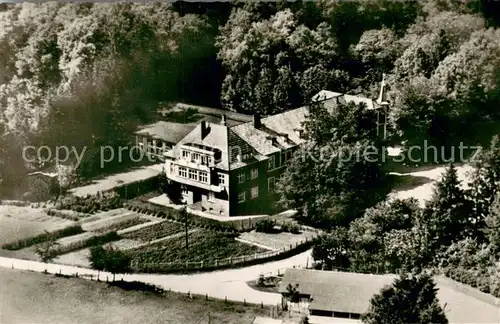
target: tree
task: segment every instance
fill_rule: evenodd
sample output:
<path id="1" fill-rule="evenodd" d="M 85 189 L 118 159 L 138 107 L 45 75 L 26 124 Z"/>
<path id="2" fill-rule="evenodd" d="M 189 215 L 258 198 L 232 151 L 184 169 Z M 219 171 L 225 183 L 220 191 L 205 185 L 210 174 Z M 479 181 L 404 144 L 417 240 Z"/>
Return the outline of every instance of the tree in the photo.
<path id="1" fill-rule="evenodd" d="M 400 275 L 390 287 L 383 288 L 380 293 L 372 297 L 369 311 L 361 317 L 364 324 L 418 323 L 426 324 L 437 323 L 447 324 L 448 321 L 436 295 L 437 290 L 436 285 L 430 276 L 425 274 L 417 276 Z"/>
<path id="2" fill-rule="evenodd" d="M 486 217 L 485 221 L 486 229 L 486 233 L 488 237 L 489 244 L 493 253 L 495 253 L 497 258 L 500 259 L 500 194 L 497 194 L 495 200 L 491 206 L 489 215 Z"/>
<path id="3" fill-rule="evenodd" d="M 365 209 L 384 199 L 387 193 L 385 174 L 381 166 L 381 162 L 385 153 L 379 146 L 379 142 L 371 140 L 374 136 L 374 122 L 371 115 L 364 107 L 351 104 L 345 105 L 339 104 L 334 111 L 328 111 L 323 104 L 314 102 L 309 105 L 309 114 L 304 126 L 307 137 L 306 143 L 295 152 L 287 167 L 286 171 L 277 188 L 280 205 L 286 208 L 293 208 L 299 210 L 304 220 L 321 227 L 329 227 L 337 225 L 345 225 L 362 214 Z"/>
<path id="4" fill-rule="evenodd" d="M 321 264 L 326 269 L 334 269 L 338 268 L 343 269 L 349 269 L 350 267 L 348 252 L 350 247 L 346 229 L 342 228 L 335 228 L 329 233 L 319 237 L 313 246 L 312 255 L 313 259 Z"/>
<path id="5" fill-rule="evenodd" d="M 229 109 L 266 115 L 281 112 L 287 108 L 300 106 L 316 92 L 329 86 L 333 86 L 339 90 L 346 85 L 345 74 L 339 73 L 337 44 L 331 36 L 332 32 L 330 26 L 326 22 L 313 26 L 307 26 L 300 21 L 301 14 L 294 9 L 284 8 L 278 11 L 272 10 L 264 14 L 259 10 L 255 13 L 251 6 L 235 8 L 226 24 L 220 30 L 220 35 L 217 39 L 218 57 L 227 72 L 222 85 L 221 101 L 225 107 Z"/>
<path id="6" fill-rule="evenodd" d="M 131 260 L 131 256 L 130 256 L 124 252 L 117 249 L 112 246 L 107 246 L 106 257 L 105 269 L 113 274 L 113 281 L 115 281 L 115 275 L 118 273 L 126 273 L 130 271 Z"/>
<path id="7" fill-rule="evenodd" d="M 122 251 L 118 250 L 109 244 L 107 247 L 97 246 L 91 248 L 90 253 L 89 260 L 93 268 L 100 271 L 105 270 L 111 272 L 113 275 L 113 281 L 115 281 L 115 275 L 118 273 L 126 273 L 130 271 L 131 260 L 131 256 Z"/>
<path id="8" fill-rule="evenodd" d="M 36 246 L 35 251 L 42 261 L 42 262 L 47 263 L 46 264 L 50 262 L 56 257 L 57 257 L 57 247 L 59 244 L 57 241 L 56 237 L 49 232 L 45 230 L 45 234 L 47 238 L 44 242 Z"/>
<path id="9" fill-rule="evenodd" d="M 474 160 L 474 169 L 472 175 L 472 181 L 469 185 L 470 189 L 467 193 L 473 204 L 473 215 L 471 220 L 474 224 L 477 235 L 481 236 L 479 232 L 481 228 L 484 228 L 485 218 L 488 216 L 490 207 L 493 203 L 495 197 L 500 191 L 500 136 L 497 135 L 493 137 L 489 148 L 481 150 Z"/>
<path id="10" fill-rule="evenodd" d="M 105 270 L 106 262 L 106 255 L 107 257 L 106 250 L 101 246 L 94 246 L 90 248 L 89 262 L 90 261 L 92 268 L 101 271 Z"/>
<path id="11" fill-rule="evenodd" d="M 435 184 L 433 196 L 427 203 L 423 212 L 424 220 L 428 228 L 431 249 L 437 250 L 441 247 L 445 247 L 466 237 L 470 232 L 470 227 L 469 218 L 472 212 L 472 207 L 470 202 L 466 197 L 464 191 L 461 187 L 461 183 L 458 178 L 457 171 L 454 165 L 450 164 L 446 170 L 442 178 Z"/>

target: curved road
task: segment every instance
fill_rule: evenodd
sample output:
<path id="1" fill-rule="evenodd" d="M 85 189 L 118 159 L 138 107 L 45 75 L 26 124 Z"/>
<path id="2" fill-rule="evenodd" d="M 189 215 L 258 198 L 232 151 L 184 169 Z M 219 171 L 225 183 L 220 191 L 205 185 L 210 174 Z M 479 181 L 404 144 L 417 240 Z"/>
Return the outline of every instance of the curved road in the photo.
<path id="1" fill-rule="evenodd" d="M 278 294 L 262 292 L 250 288 L 246 283 L 253 280 L 257 280 L 260 274 L 265 274 L 283 272 L 285 268 L 300 267 L 306 267 L 306 263 L 311 264 L 311 250 L 302 253 L 286 259 L 243 268 L 185 275 L 136 274 L 117 275 L 115 280 L 136 281 L 155 285 L 167 290 L 171 290 L 177 292 L 198 294 L 203 295 L 207 294 L 212 297 L 231 300 L 258 304 L 275 305 L 281 302 L 281 296 Z M 65 275 L 84 275 L 97 277 L 98 272 L 92 269 L 56 264 L 45 264 L 41 262 L 2 257 L 0 257 L 0 266 L 2 267 L 41 272 L 46 270 L 50 273 L 61 273 Z M 100 272 L 100 280 L 106 280 L 106 275 L 111 280 L 113 276 L 109 273 Z"/>

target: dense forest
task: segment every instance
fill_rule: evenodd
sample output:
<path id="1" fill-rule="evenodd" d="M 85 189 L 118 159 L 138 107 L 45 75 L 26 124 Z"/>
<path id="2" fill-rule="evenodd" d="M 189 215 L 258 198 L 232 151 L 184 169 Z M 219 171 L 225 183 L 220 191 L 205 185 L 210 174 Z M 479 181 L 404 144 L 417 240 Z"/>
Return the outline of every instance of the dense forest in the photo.
<path id="1" fill-rule="evenodd" d="M 499 101 L 500 35 L 497 2 L 440 0 L 430 1 L 403 1 L 375 0 L 357 1 L 322 0 L 318 1 L 238 2 L 203 3 L 107 4 L 47 3 L 2 4 L 0 8 L 0 49 L 2 60 L 0 71 L 0 183 L 9 188 L 31 167 L 22 160 L 21 147 L 35 145 L 87 147 L 84 161 L 77 170 L 80 177 L 88 178 L 101 173 L 97 160 L 98 146 L 126 144 L 137 125 L 156 120 L 157 108 L 168 102 L 177 101 L 224 108 L 247 113 L 272 114 L 305 104 L 315 92 L 323 89 L 375 97 L 382 75 L 386 72 L 391 102 L 391 140 L 412 144 L 427 140 L 434 144 L 449 145 L 461 140 L 477 143 L 489 138 L 500 116 L 496 105 Z"/>

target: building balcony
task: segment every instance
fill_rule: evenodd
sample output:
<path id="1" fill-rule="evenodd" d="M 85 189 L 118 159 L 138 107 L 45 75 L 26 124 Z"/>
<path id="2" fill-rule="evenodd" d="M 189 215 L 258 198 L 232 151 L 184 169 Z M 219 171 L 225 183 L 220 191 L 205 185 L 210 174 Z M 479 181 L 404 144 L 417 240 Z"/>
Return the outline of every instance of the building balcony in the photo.
<path id="1" fill-rule="evenodd" d="M 188 160 L 180 158 L 181 159 L 176 159 L 174 163 L 178 166 L 183 166 L 188 168 L 195 169 L 202 171 L 210 172 L 210 168 L 215 166 L 214 165 L 212 162 L 212 165 L 204 164 L 200 162 L 195 162 Z"/>
<path id="2" fill-rule="evenodd" d="M 221 185 L 212 185 L 209 183 L 207 183 L 186 178 L 180 176 L 171 172 L 167 171 L 167 178 L 173 181 L 175 181 L 182 184 L 188 185 L 199 188 L 218 193 L 223 191 L 225 186 Z"/>

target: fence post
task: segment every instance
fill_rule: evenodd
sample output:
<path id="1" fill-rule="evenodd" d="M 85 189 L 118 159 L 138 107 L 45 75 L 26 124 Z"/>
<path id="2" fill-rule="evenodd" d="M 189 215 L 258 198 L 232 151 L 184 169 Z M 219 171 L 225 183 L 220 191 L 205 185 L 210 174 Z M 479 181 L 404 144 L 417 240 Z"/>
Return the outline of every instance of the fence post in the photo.
<path id="1" fill-rule="evenodd" d="M 215 259 L 215 267 L 219 266 L 218 265 L 218 259 Z"/>
<path id="2" fill-rule="evenodd" d="M 244 299 L 244 306 L 246 306 L 246 299 Z"/>
<path id="3" fill-rule="evenodd" d="M 200 261 L 200 268 L 203 269 L 204 261 L 202 261 L 204 260 Z"/>
<path id="4" fill-rule="evenodd" d="M 208 292 L 206 295 L 206 300 L 208 300 Z"/>

